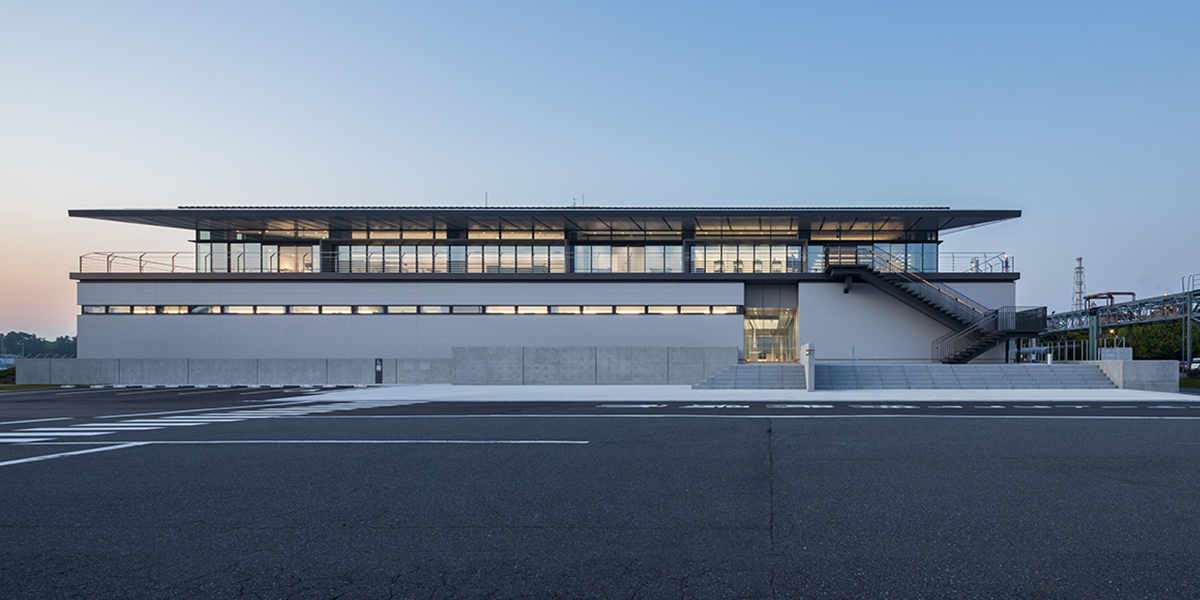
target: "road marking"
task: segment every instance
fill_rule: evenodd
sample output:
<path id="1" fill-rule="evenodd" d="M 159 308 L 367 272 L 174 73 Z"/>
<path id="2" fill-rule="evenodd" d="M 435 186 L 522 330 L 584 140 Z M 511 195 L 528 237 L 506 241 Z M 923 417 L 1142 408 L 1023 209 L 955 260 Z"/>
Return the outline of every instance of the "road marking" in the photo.
<path id="1" fill-rule="evenodd" d="M 977 419 L 1051 419 L 1142 420 L 1200 420 L 1200 415 L 1190 416 L 1079 415 L 1018 415 L 992 414 L 982 415 L 960 414 L 901 413 L 885 414 L 773 414 L 767 415 L 745 414 L 683 414 L 661 413 L 593 414 L 566 413 L 560 414 L 530 414 L 395 415 L 323 415 L 315 418 L 340 419 L 379 419 L 394 418 L 399 419 L 446 418 L 660 418 L 737 419 L 827 419 L 916 418 Z"/>
<path id="2" fill-rule="evenodd" d="M 58 418 L 35 419 L 25 420 L 3 422 L 0 422 L 0 425 L 6 425 L 19 424 L 41 422 L 46 422 L 64 420 L 71 420 L 73 417 L 62 417 Z"/>
<path id="3" fill-rule="evenodd" d="M 108 432 L 106 431 L 88 431 L 45 429 L 27 429 L 13 432 L 4 432 L 3 435 L 10 437 L 29 437 L 46 436 L 51 435 L 55 437 L 64 436 L 85 436 L 100 435 Z"/>
<path id="4" fill-rule="evenodd" d="M 294 444 L 298 445 L 313 444 L 381 445 L 400 444 L 468 445 L 586 445 L 591 442 L 584 440 L 450 440 L 428 439 L 409 439 L 407 440 L 155 440 L 134 442 L 128 445 L 233 445 L 256 444 Z M 70 442 L 44 442 L 38 445 L 94 445 L 94 443 Z"/>
<path id="5" fill-rule="evenodd" d="M 0 467 L 54 459 L 71 456 L 115 450 L 140 446 L 145 444 L 138 442 L 134 442 L 110 446 L 53 454 L 21 459 L 0 462 Z"/>
<path id="6" fill-rule="evenodd" d="M 750 405 L 728 404 L 720 404 L 708 405 L 692 404 L 694 405 L 681 406 L 680 409 L 749 409 Z"/>
<path id="7" fill-rule="evenodd" d="M 1106 406 L 1101 406 L 1101 408 L 1108 409 L 1135 409 L 1138 407 L 1134 406 L 1110 406 L 1104 405 Z"/>
<path id="8" fill-rule="evenodd" d="M 132 417 L 164 415 L 213 411 L 240 409 L 247 408 L 240 406 L 215 407 L 153 412 L 112 415 L 100 416 L 95 418 L 102 419 L 108 419 Z M 283 406 L 310 403 L 315 402 L 310 400 L 302 400 L 282 401 L 270 404 L 267 406 Z"/>
<path id="9" fill-rule="evenodd" d="M 159 426 L 126 425 L 116 424 L 112 424 L 107 426 L 95 425 L 78 425 L 71 427 L 74 429 L 89 431 L 111 431 L 115 432 L 122 431 L 142 431 L 163 429 L 165 427 Z"/>
<path id="10" fill-rule="evenodd" d="M 119 423 L 134 425 L 150 425 L 173 426 L 194 426 L 208 424 L 208 421 L 184 422 L 166 422 L 159 420 L 131 420 L 116 422 Z"/>
<path id="11" fill-rule="evenodd" d="M 927 408 L 950 409 L 961 409 L 964 407 L 960 405 L 931 405 Z"/>
<path id="12" fill-rule="evenodd" d="M 863 409 L 916 409 L 920 408 L 919 406 L 911 405 L 850 405 L 850 408 Z"/>
<path id="13" fill-rule="evenodd" d="M 835 405 L 808 404 L 768 404 L 765 408 L 772 409 L 833 409 Z"/>
<path id="14" fill-rule="evenodd" d="M 55 393 L 55 396 L 88 394 L 99 392 L 106 392 L 111 391 L 111 389 L 101 388 L 89 388 L 85 389 L 67 392 L 63 392 Z"/>
<path id="15" fill-rule="evenodd" d="M 663 404 L 622 404 L 618 405 L 610 404 L 597 405 L 597 408 L 630 408 L 641 409 L 664 408 L 669 405 Z"/>
<path id="16" fill-rule="evenodd" d="M 0 437 L 0 442 L 7 443 L 22 443 L 39 442 L 51 440 L 55 438 L 20 438 Z"/>
<path id="17" fill-rule="evenodd" d="M 168 393 L 169 390 L 153 388 L 137 391 L 127 392 L 123 392 L 115 394 L 117 396 L 135 395 L 153 393 Z"/>
<path id="18" fill-rule="evenodd" d="M 205 394 L 225 392 L 230 390 L 226 388 L 219 388 L 217 389 L 206 389 L 199 391 L 187 392 L 183 392 L 176 395 L 183 396 Z"/>

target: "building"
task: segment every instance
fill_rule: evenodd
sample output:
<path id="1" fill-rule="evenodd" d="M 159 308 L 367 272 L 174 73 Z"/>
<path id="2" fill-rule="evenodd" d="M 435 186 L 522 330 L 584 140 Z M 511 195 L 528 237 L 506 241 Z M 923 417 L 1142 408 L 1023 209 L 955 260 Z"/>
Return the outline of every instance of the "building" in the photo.
<path id="1" fill-rule="evenodd" d="M 81 257 L 77 273 L 79 359 L 217 361 L 232 370 L 255 361 L 259 382 L 263 361 L 325 361 L 328 380 L 336 361 L 375 361 L 380 381 L 530 382 L 659 380 L 655 365 L 662 363 L 670 382 L 689 383 L 733 362 L 796 362 L 803 343 L 819 349 L 822 361 L 882 363 L 1005 362 L 1007 340 L 1036 328 L 1027 321 L 1039 312 L 1014 308 L 1017 274 L 1013 257 L 1003 252 L 968 254 L 938 252 L 945 233 L 1018 217 L 1021 211 L 935 208 L 465 208 L 423 207 L 299 208 L 183 207 L 176 209 L 71 210 L 70 216 L 180 229 L 193 237 L 194 253 L 92 253 Z M 524 362 L 518 378 L 502 365 L 516 355 Z"/>

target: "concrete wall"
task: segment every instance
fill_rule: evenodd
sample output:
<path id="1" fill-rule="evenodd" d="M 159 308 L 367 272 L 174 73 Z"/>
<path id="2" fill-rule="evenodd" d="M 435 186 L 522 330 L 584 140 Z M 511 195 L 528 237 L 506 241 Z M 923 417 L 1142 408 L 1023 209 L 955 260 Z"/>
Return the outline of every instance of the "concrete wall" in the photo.
<path id="1" fill-rule="evenodd" d="M 821 348 L 821 361 L 836 362 L 850 361 L 855 354 L 860 362 L 930 363 L 930 342 L 952 331 L 933 319 L 869 284 L 855 282 L 848 293 L 843 293 L 843 282 L 817 283 L 804 282 L 798 285 L 798 304 L 797 331 L 799 344 L 810 343 Z M 989 307 L 1012 306 L 1015 302 L 1015 284 L 1008 282 L 990 283 L 956 283 L 952 288 Z M 1003 345 L 980 356 L 975 362 L 1003 362 Z"/>
<path id="2" fill-rule="evenodd" d="M 1143 361 L 1121 360 L 1088 361 L 1096 365 L 1121 389 L 1177 393 L 1179 392 L 1179 381 L 1178 362 L 1169 360 L 1149 360 Z"/>
<path id="3" fill-rule="evenodd" d="M 689 385 L 738 362 L 738 347 L 455 347 L 452 382 L 456 384 L 493 385 L 569 385 L 672 384 Z"/>
<path id="4" fill-rule="evenodd" d="M 492 385 L 691 384 L 738 361 L 738 347 L 524 347 L 454 347 L 454 359 L 382 359 L 384 384 L 444 383 Z M 17 359 L 17 382 L 24 384 L 96 385 L 102 384 L 159 385 L 282 385 L 375 384 L 375 359 Z"/>
<path id="5" fill-rule="evenodd" d="M 268 359 L 388 357 L 402 359 L 450 360 L 453 347 L 484 346 L 557 347 L 682 345 L 686 346 L 741 346 L 743 335 L 741 315 L 431 315 L 80 315 L 77 320 L 80 358 Z M 324 305 L 624 305 L 740 305 L 743 301 L 742 283 L 507 283 L 299 282 L 257 283 L 84 283 L 78 284 L 79 303 L 103 305 Z"/>

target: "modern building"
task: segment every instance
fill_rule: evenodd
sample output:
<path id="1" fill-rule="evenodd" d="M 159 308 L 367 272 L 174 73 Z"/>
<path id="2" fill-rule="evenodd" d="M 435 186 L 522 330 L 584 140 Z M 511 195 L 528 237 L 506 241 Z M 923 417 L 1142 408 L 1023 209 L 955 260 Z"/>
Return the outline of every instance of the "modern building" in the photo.
<path id="1" fill-rule="evenodd" d="M 486 366 L 520 354 L 527 384 L 532 363 L 535 381 L 569 380 L 581 374 L 590 382 L 640 381 L 661 362 L 670 382 L 691 382 L 733 362 L 794 363 L 803 343 L 819 349 L 822 361 L 862 363 L 1005 362 L 1007 340 L 1044 327 L 1045 309 L 1014 309 L 1018 275 L 1013 257 L 1003 252 L 961 254 L 938 251 L 945 234 L 1021 216 L 1018 210 L 954 210 L 942 208 L 685 208 L 183 207 L 176 209 L 72 210 L 70 216 L 180 229 L 193 238 L 194 252 L 99 252 L 81 256 L 78 271 L 78 358 L 214 361 L 319 360 L 374 360 L 385 365 L 383 381 L 514 381 L 511 376 Z"/>

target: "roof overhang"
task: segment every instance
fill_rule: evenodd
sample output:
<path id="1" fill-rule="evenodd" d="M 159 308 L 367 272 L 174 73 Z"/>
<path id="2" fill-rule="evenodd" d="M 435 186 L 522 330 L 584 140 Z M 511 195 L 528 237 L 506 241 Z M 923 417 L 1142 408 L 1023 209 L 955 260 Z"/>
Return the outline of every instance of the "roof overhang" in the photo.
<path id="1" fill-rule="evenodd" d="M 676 231 L 760 229 L 763 223 L 771 223 L 766 229 L 783 228 L 805 231 L 827 229 L 890 229 L 941 231 L 973 227 L 1020 217 L 1021 210 L 954 210 L 943 207 L 871 207 L 643 208 L 584 208 L 398 207 L 182 207 L 174 209 L 75 209 L 69 211 L 69 216 L 189 230 L 257 230 L 280 229 L 322 230 L 351 230 L 372 227 L 478 229 L 501 223 L 504 228 L 579 231 L 606 229 L 616 231 Z"/>

